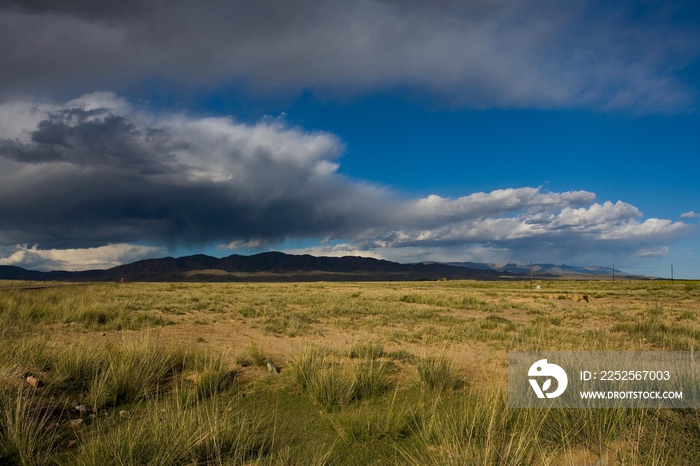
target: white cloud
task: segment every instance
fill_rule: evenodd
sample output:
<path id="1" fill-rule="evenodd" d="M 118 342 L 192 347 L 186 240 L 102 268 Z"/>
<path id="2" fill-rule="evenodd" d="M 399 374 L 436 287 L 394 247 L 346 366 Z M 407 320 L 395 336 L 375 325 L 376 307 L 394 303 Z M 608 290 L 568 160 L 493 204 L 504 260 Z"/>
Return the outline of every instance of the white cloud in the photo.
<path id="1" fill-rule="evenodd" d="M 303 248 L 289 248 L 283 249 L 280 251 L 290 254 L 307 254 L 316 256 L 337 257 L 353 256 L 368 257 L 379 259 L 387 259 L 387 256 L 382 253 L 388 251 L 374 250 L 369 250 L 360 248 L 356 245 L 348 243 L 340 243 L 342 244 L 330 245 L 321 245 Z"/>
<path id="2" fill-rule="evenodd" d="M 639 251 L 636 255 L 639 257 L 657 257 L 655 258 L 662 257 L 667 257 L 670 252 L 670 248 L 667 246 L 654 249 L 647 249 Z"/>
<path id="3" fill-rule="evenodd" d="M 619 201 L 614 204 L 607 200 L 603 205 L 597 203 L 587 208 L 572 209 L 567 206 L 562 210 L 557 219 L 557 227 L 567 226 L 575 228 L 587 228 L 597 225 L 606 224 L 628 220 L 642 215 L 640 211 L 635 207 L 629 204 Z"/>
<path id="4" fill-rule="evenodd" d="M 163 255 L 163 249 L 159 247 L 127 244 L 111 244 L 94 248 L 66 249 L 39 249 L 35 246 L 20 245 L 10 248 L 5 248 L 6 257 L 0 257 L 0 265 L 14 265 L 41 271 L 60 270 L 75 271 L 93 269 L 106 269 L 150 257 L 157 257 Z"/>
<path id="5" fill-rule="evenodd" d="M 699 218 L 700 218 L 700 213 L 695 213 L 694 211 L 690 211 L 680 215 L 680 218 L 686 219 Z"/>
<path id="6" fill-rule="evenodd" d="M 264 247 L 268 245 L 269 243 L 263 240 L 254 240 L 244 241 L 236 240 L 226 244 L 221 244 L 217 246 L 217 249 L 222 250 L 228 250 L 233 251 L 245 249 L 259 249 Z"/>
<path id="7" fill-rule="evenodd" d="M 418 200 L 410 209 L 416 216 L 425 219 L 432 219 L 437 222 L 454 221 L 462 219 L 479 218 L 517 211 L 526 208 L 531 212 L 545 211 L 549 209 L 555 209 L 570 205 L 581 205 L 588 204 L 595 199 L 595 194 L 583 191 L 560 193 L 541 193 L 541 188 L 511 188 L 492 191 L 488 193 L 476 193 L 453 200 L 434 195 Z"/>
<path id="8" fill-rule="evenodd" d="M 665 219 L 650 218 L 641 223 L 633 220 L 617 223 L 609 228 L 601 234 L 601 239 L 628 239 L 644 237 L 649 238 L 660 237 L 658 238 L 668 237 L 678 232 L 691 229 L 689 225 L 681 222 L 675 222 Z"/>
<path id="9" fill-rule="evenodd" d="M 548 202 L 546 214 L 539 212 L 539 188 L 522 188 L 496 191 L 489 193 L 478 193 L 453 201 L 434 196 L 418 201 L 417 215 L 409 217 L 414 225 L 426 224 L 430 227 L 393 229 L 384 233 L 382 237 L 373 239 L 368 236 L 378 236 L 379 232 L 371 230 L 367 236 L 360 234 L 360 238 L 376 246 L 389 247 L 412 246 L 419 244 L 489 243 L 494 242 L 505 243 L 522 239 L 556 241 L 562 242 L 576 237 L 602 241 L 635 238 L 653 241 L 657 238 L 668 238 L 689 228 L 687 224 L 652 218 L 640 223 L 634 218 L 642 215 L 636 207 L 620 201 L 614 204 L 608 201 L 602 204 L 595 203 L 586 208 L 570 208 L 570 193 L 547 193 L 547 199 L 560 199 L 559 203 Z M 585 200 L 594 197 L 592 193 L 586 193 L 577 199 Z M 523 192 L 529 194 L 525 198 Z"/>

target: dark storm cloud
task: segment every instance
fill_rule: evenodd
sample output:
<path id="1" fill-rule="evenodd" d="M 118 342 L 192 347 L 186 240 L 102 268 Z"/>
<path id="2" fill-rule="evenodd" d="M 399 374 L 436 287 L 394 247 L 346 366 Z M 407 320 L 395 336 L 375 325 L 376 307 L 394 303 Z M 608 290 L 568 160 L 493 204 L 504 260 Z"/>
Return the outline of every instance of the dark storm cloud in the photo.
<path id="1" fill-rule="evenodd" d="M 89 20 L 107 20 L 115 18 L 136 17 L 140 16 L 157 6 L 157 2 L 145 2 L 141 0 L 124 0 L 111 2 L 88 0 L 38 0 L 26 1 L 1 1 L 0 5 L 10 10 L 39 14 L 57 14 L 77 16 Z M 172 5 L 176 4 L 178 0 L 171 0 Z"/>
<path id="2" fill-rule="evenodd" d="M 434 2 L 361 0 L 347 1 L 279 1 L 234 2 L 222 1 L 142 1 L 118 2 L 64 1 L 2 2 L 0 14 L 0 99 L 27 93 L 126 86 L 154 77 L 203 84 L 240 82 L 263 91 L 313 89 L 330 95 L 359 93 L 405 85 L 446 99 L 451 105 L 486 107 L 582 107 L 644 111 L 675 111 L 694 104 L 693 89 L 676 78 L 676 72 L 697 57 L 700 43 L 696 30 L 668 20 L 688 13 L 682 9 L 589 1 L 448 1 Z"/>
<path id="3" fill-rule="evenodd" d="M 84 247 L 149 239 L 172 243 L 198 244 L 235 238 L 260 238 L 276 240 L 295 235 L 311 236 L 366 227 L 374 213 L 363 205 L 381 197 L 380 189 L 349 182 L 336 174 L 332 160 L 342 154 L 343 146 L 335 136 L 324 133 L 311 133 L 288 127 L 281 121 L 271 120 L 252 126 L 237 124 L 226 118 L 193 120 L 182 116 L 170 116 L 157 121 L 133 110 L 118 114 L 114 107 L 125 104 L 107 93 L 85 97 L 64 107 L 39 109 L 28 103 L 24 112 L 16 106 L 10 107 L 0 119 L 0 126 L 9 119 L 26 117 L 35 120 L 0 139 L 0 158 L 11 164 L 5 168 L 0 189 L 0 227 L 2 244 L 35 243 L 43 247 Z"/>
<path id="4" fill-rule="evenodd" d="M 134 171 L 144 174 L 167 173 L 178 169 L 176 160 L 172 155 L 173 150 L 187 150 L 188 142 L 173 140 L 172 136 L 162 130 L 147 126 L 140 130 L 126 117 L 110 113 L 109 109 L 103 108 L 88 110 L 77 108 L 69 108 L 46 114 L 46 119 L 39 121 L 35 130 L 29 132 L 30 138 L 28 142 L 6 139 L 0 140 L 0 155 L 8 159 L 27 164 L 59 162 L 96 169 L 116 168 L 119 172 Z"/>

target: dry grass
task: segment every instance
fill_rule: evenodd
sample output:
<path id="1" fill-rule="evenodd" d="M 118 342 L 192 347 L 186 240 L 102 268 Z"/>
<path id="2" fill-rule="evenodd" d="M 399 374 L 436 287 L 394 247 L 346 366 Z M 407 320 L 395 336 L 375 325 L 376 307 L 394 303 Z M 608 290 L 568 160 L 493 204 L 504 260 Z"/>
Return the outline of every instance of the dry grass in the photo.
<path id="1" fill-rule="evenodd" d="M 700 342 L 700 283 L 623 282 L 540 282 L 541 291 L 531 291 L 526 283 L 451 281 L 428 283 L 147 284 L 108 284 L 33 290 L 0 290 L 0 464 L 349 464 L 594 464 L 601 455 L 610 464 L 691 464 L 700 455 L 700 417 L 695 410 L 508 410 L 504 396 L 507 350 L 695 350 Z M 34 389 L 24 381 L 28 374 L 42 380 L 44 386 Z"/>

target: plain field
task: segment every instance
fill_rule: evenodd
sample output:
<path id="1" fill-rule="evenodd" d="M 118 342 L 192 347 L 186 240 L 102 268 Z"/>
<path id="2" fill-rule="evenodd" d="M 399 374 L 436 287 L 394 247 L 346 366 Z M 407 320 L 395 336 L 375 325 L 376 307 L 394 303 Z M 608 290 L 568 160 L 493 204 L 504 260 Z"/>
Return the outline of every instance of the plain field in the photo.
<path id="1" fill-rule="evenodd" d="M 0 291 L 0 463 L 19 464 L 510 464 L 593 465 L 602 457 L 610 464 L 691 464 L 700 453 L 700 418 L 696 410 L 518 410 L 506 408 L 507 351 L 512 350 L 695 350 L 700 339 L 700 282 L 629 281 L 539 281 L 540 291 L 531 290 L 528 282 L 439 281 L 433 282 L 235 284 L 131 283 Z M 44 386 L 32 389 L 25 377 L 39 378 Z"/>

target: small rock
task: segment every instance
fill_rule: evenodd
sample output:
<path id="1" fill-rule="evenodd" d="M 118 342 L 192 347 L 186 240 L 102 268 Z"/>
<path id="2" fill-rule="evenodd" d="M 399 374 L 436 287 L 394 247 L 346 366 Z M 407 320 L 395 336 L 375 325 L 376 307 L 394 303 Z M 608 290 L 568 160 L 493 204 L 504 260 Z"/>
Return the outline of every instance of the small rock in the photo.
<path id="1" fill-rule="evenodd" d="M 78 428 L 83 425 L 83 420 L 81 419 L 74 419 L 69 422 L 70 427 L 74 428 Z"/>
<path id="2" fill-rule="evenodd" d="M 600 457 L 597 462 L 592 465 L 593 466 L 607 466 L 608 463 L 607 462 L 604 457 Z"/>
<path id="3" fill-rule="evenodd" d="M 232 412 L 233 410 L 233 408 L 232 407 L 228 407 L 227 410 L 227 412 Z"/>
<path id="4" fill-rule="evenodd" d="M 122 410 L 120 411 L 119 412 L 119 416 L 122 417 L 128 417 L 130 413 L 128 412 L 130 411 Z"/>
<path id="5" fill-rule="evenodd" d="M 89 407 L 85 405 L 75 405 L 73 408 L 81 414 L 83 414 L 83 415 L 88 413 L 91 411 Z"/>
<path id="6" fill-rule="evenodd" d="M 26 382 L 31 386 L 34 388 L 38 388 L 44 386 L 43 382 L 35 377 L 30 375 L 26 378 Z"/>
<path id="7" fill-rule="evenodd" d="M 271 374 L 275 374 L 275 375 L 279 374 L 279 370 L 271 361 L 267 361 L 267 369 Z"/>

